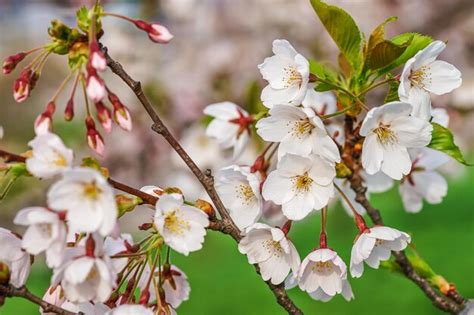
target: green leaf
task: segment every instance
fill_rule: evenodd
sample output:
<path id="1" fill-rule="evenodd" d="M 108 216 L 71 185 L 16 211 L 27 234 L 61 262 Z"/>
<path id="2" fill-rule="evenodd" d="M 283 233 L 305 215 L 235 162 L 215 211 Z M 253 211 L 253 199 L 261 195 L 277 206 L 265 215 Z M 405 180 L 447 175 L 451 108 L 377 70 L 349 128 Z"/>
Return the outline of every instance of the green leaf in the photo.
<path id="1" fill-rule="evenodd" d="M 337 78 L 337 74 L 334 69 L 331 68 L 314 60 L 309 60 L 310 68 L 310 73 L 314 74 L 318 77 L 324 79 L 325 79 L 336 82 Z"/>
<path id="2" fill-rule="evenodd" d="M 315 90 L 319 92 L 323 92 L 333 90 L 335 89 L 335 86 L 331 84 L 323 82 L 319 83 L 316 84 Z"/>
<path id="3" fill-rule="evenodd" d="M 442 126 L 437 123 L 432 122 L 433 129 L 431 142 L 428 147 L 442 152 L 450 156 L 459 162 L 463 164 L 468 166 L 472 166 L 472 164 L 469 164 L 464 158 L 461 151 L 458 146 L 454 142 L 454 138 L 450 130 Z"/>
<path id="4" fill-rule="evenodd" d="M 345 57 L 354 70 L 358 71 L 360 69 L 362 62 L 361 43 L 362 45 L 362 34 L 354 21 L 350 15 L 339 7 L 329 5 L 319 0 L 311 0 L 311 4 L 328 32 L 335 42 L 341 52 Z"/>
<path id="5" fill-rule="evenodd" d="M 387 66 L 393 62 L 403 54 L 411 42 L 414 36 L 409 37 L 403 42 L 399 44 L 393 42 L 389 40 L 385 39 L 385 25 L 390 22 L 396 21 L 397 17 L 391 17 L 386 20 L 373 31 L 370 37 L 365 51 L 366 59 L 364 67 L 370 69 L 375 70 Z"/>
<path id="6" fill-rule="evenodd" d="M 424 48 L 432 42 L 432 38 L 428 36 L 422 35 L 415 33 L 403 33 L 392 38 L 391 42 L 397 45 L 402 45 L 408 41 L 410 41 L 408 46 L 402 54 L 395 60 L 392 63 L 378 71 L 379 74 L 382 75 L 398 67 L 403 64 L 415 55 L 419 51 Z"/>
<path id="7" fill-rule="evenodd" d="M 260 95 L 261 93 L 261 88 L 257 80 L 252 80 L 254 81 L 249 82 L 246 88 L 245 97 L 245 108 L 249 113 L 254 114 L 258 113 L 266 109 L 266 108 L 261 101 Z"/>
<path id="8" fill-rule="evenodd" d="M 395 101 L 399 101 L 398 90 L 400 82 L 398 80 L 394 80 L 389 82 L 389 90 L 384 100 L 384 103 L 387 103 Z M 386 79 L 389 79 L 394 77 L 390 74 L 389 73 L 386 77 Z"/>

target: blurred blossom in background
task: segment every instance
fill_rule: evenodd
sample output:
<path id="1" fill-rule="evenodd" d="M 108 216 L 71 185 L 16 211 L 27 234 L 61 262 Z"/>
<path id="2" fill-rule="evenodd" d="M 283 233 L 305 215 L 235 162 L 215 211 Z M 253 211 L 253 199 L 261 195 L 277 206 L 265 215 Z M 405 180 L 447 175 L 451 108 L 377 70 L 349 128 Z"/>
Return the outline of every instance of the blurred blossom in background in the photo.
<path id="1" fill-rule="evenodd" d="M 202 109 L 208 104 L 228 100 L 247 108 L 252 99 L 259 96 L 264 85 L 256 65 L 271 53 L 271 42 L 277 38 L 287 39 L 305 56 L 334 63 L 337 50 L 306 0 L 145 0 L 141 1 L 102 1 L 108 11 L 152 21 L 157 21 L 169 28 L 175 36 L 169 45 L 161 46 L 152 43 L 129 24 L 113 18 L 104 19 L 105 34 L 101 41 L 134 78 L 141 81 L 147 94 L 198 165 L 215 171 L 228 164 L 232 152 L 222 152 L 215 141 L 206 137 Z M 474 0 L 368 0 L 339 1 L 327 1 L 342 7 L 352 15 L 362 31 L 367 34 L 389 16 L 399 16 L 398 21 L 387 26 L 387 37 L 403 32 L 420 32 L 449 43 L 442 58 L 462 70 L 463 85 L 453 93 L 434 99 L 433 106 L 447 109 L 451 117 L 450 124 L 458 144 L 472 161 L 474 133 Z M 180 264 L 189 276 L 192 285 L 191 300 L 184 304 L 182 314 L 218 314 L 224 310 L 229 314 L 276 314 L 281 311 L 272 304 L 273 300 L 231 242 L 216 240 L 224 236 L 212 235 L 204 247 L 210 250 L 191 255 L 187 263 L 183 260 Z M 103 162 L 110 170 L 113 177 L 136 187 L 147 185 L 179 186 L 190 199 L 205 196 L 199 185 L 178 157 L 150 128 L 150 120 L 129 89 L 108 70 L 105 80 L 131 110 L 134 123 L 132 133 L 117 129 L 105 136 L 106 156 Z M 441 232 L 462 229 L 463 244 L 471 248 L 461 248 L 469 255 L 460 266 L 467 270 L 474 265 L 473 202 L 467 195 L 473 190 L 473 172 L 452 162 L 444 169 L 454 183 L 449 189 L 447 201 L 440 205 L 425 207 L 420 215 L 408 215 L 398 206 L 391 205 L 393 212 L 387 219 L 399 223 L 401 229 L 415 232 L 414 240 L 432 240 L 420 246 L 425 254 L 435 253 L 428 259 L 448 268 L 451 262 L 435 252 L 452 244 L 441 245 Z M 83 4 L 91 5 L 90 1 L 0 0 L 0 49 L 2 58 L 20 51 L 38 46 L 47 41 L 47 29 L 51 20 L 56 18 L 73 25 L 75 11 Z M 31 98 L 20 104 L 14 102 L 11 89 L 15 75 L 0 76 L 0 122 L 6 134 L 0 144 L 14 152 L 27 151 L 26 143 L 34 136 L 33 122 L 66 74 L 66 59 L 56 55 L 49 59 L 40 81 Z M 0 221 L 2 226 L 11 228 L 14 215 L 19 208 L 43 203 L 48 181 L 39 186 L 32 179 L 23 179 L 16 184 L 10 197 L 0 203 Z M 377 283 L 376 275 L 372 274 L 373 281 L 365 279 L 355 282 L 356 301 L 347 304 L 342 301 L 322 305 L 292 292 L 298 302 L 309 305 L 320 314 L 326 312 L 346 314 L 349 309 L 355 314 L 379 314 L 375 310 L 363 312 L 365 303 L 372 303 L 381 290 L 371 287 Z M 69 93 L 65 93 L 57 101 L 58 110 L 55 117 L 55 130 L 76 153 L 76 164 L 83 156 L 92 154 L 86 144 L 82 112 L 69 124 L 61 117 Z M 381 293 L 378 303 L 391 303 L 390 294 L 413 294 L 405 299 L 407 305 L 422 306 L 412 314 L 434 314 L 435 310 L 409 282 L 383 271 L 378 271 L 379 278 L 387 276 L 387 290 L 409 287 L 407 292 Z M 215 276 L 203 274 L 195 265 L 208 261 L 207 271 L 219 268 L 217 250 L 225 249 L 230 258 L 237 257 L 238 261 L 217 272 Z M 455 269 L 439 271 L 464 287 L 460 291 L 469 297 L 474 296 L 472 272 L 468 279 Z M 255 141 L 242 156 L 238 163 L 251 164 L 262 144 Z M 201 289 L 229 300 L 213 303 L 204 297 L 199 299 Z M 381 104 L 385 92 L 383 88 L 373 93 L 367 104 Z M 132 226 L 150 213 L 138 210 L 138 215 L 124 220 Z M 451 226 L 433 227 L 438 222 L 458 211 L 461 216 L 445 221 Z M 43 289 L 47 284 L 47 276 L 37 276 L 35 285 Z M 13 307 L 0 309 L 0 315 L 16 314 Z M 241 292 L 238 303 L 232 296 L 237 288 L 250 292 Z M 220 278 L 226 278 L 221 291 L 216 285 Z M 344 238 L 343 226 L 332 228 Z M 391 198 L 400 205 L 398 194 L 392 192 Z M 259 303 L 255 309 L 240 303 Z M 76 92 L 77 103 L 83 101 L 81 94 Z M 343 210 L 337 209 L 336 216 L 344 217 Z M 18 302 L 18 310 L 30 310 Z M 304 244 L 304 232 L 300 232 L 300 241 Z M 386 314 L 397 314 L 395 307 Z M 346 219 L 346 228 L 350 228 L 350 219 Z M 357 286 L 367 288 L 358 293 Z M 235 291 L 223 295 L 222 290 Z M 407 220 L 414 225 L 403 225 Z"/>

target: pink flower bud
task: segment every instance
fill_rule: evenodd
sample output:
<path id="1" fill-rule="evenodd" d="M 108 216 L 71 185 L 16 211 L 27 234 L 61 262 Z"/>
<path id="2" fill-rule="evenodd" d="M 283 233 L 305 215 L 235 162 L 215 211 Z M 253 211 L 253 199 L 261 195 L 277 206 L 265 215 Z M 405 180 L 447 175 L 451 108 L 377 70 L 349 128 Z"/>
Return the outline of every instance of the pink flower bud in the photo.
<path id="1" fill-rule="evenodd" d="M 105 145 L 103 140 L 101 136 L 97 130 L 93 119 L 91 116 L 87 116 L 85 121 L 87 129 L 87 141 L 90 148 L 96 152 L 99 156 L 103 156 L 105 151 Z"/>
<path id="2" fill-rule="evenodd" d="M 112 122 L 110 110 L 100 101 L 95 104 L 97 113 L 97 118 L 104 129 L 108 134 L 111 131 L 112 127 Z"/>
<path id="3" fill-rule="evenodd" d="M 4 61 L 2 71 L 3 69 L 3 74 L 6 75 L 12 72 L 18 64 L 19 63 L 24 59 L 27 54 L 25 52 L 21 52 L 14 55 L 7 57 Z"/>
<path id="4" fill-rule="evenodd" d="M 174 37 L 166 27 L 160 24 L 156 23 L 150 24 L 145 22 L 141 20 L 135 20 L 134 25 L 135 23 L 136 27 L 145 31 L 146 31 L 150 39 L 154 42 L 164 44 L 168 43 Z"/>
<path id="5" fill-rule="evenodd" d="M 102 100 L 105 96 L 106 91 L 104 82 L 98 75 L 95 69 L 91 66 L 87 69 L 88 74 L 86 91 L 89 98 L 95 103 L 96 103 Z"/>
<path id="6" fill-rule="evenodd" d="M 107 64 L 104 55 L 100 49 L 98 44 L 96 40 L 95 40 L 90 43 L 90 58 L 89 60 L 90 64 L 95 70 L 100 71 L 105 71 Z"/>
<path id="7" fill-rule="evenodd" d="M 20 102 L 22 102 L 28 98 L 30 91 L 30 77 L 31 79 L 33 73 L 31 69 L 29 68 L 25 68 L 21 73 L 19 78 L 14 82 L 13 89 L 13 94 L 15 101 Z"/>
<path id="8" fill-rule="evenodd" d="M 109 91 L 108 92 L 108 97 L 109 101 L 113 104 L 114 110 L 113 114 L 115 122 L 123 129 L 127 131 L 131 131 L 132 127 L 132 122 L 130 113 L 128 109 L 128 108 L 123 105 L 118 97 L 113 93 Z"/>
<path id="9" fill-rule="evenodd" d="M 70 98 L 66 106 L 64 113 L 64 119 L 67 121 L 71 121 L 74 117 L 74 102 L 73 98 Z"/>
<path id="10" fill-rule="evenodd" d="M 54 103 L 55 102 L 49 102 L 46 107 L 45 111 L 39 115 L 36 119 L 34 123 L 34 128 L 36 136 L 37 135 L 42 135 L 46 133 L 51 132 L 53 128 L 52 117 L 55 111 L 56 107 Z"/>

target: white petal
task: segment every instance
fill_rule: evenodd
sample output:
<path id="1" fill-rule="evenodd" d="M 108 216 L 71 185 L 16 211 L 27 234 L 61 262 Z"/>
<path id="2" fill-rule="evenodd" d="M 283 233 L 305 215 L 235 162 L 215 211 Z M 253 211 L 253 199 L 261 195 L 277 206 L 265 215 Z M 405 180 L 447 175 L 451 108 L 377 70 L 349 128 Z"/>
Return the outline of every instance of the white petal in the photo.
<path id="1" fill-rule="evenodd" d="M 381 168 L 382 163 L 384 156 L 384 149 L 378 140 L 377 135 L 373 134 L 369 134 L 365 139 L 363 143 L 362 154 L 362 164 L 366 172 L 371 175 L 377 173 Z"/>
<path id="2" fill-rule="evenodd" d="M 383 161 L 381 169 L 385 174 L 396 180 L 400 180 L 403 176 L 408 174 L 411 169 L 412 163 L 406 148 L 399 145 L 385 145 L 383 152 Z"/>
<path id="3" fill-rule="evenodd" d="M 457 68 L 450 64 L 444 61 L 437 60 L 430 64 L 427 75 L 430 75 L 429 80 L 425 80 L 425 89 L 437 95 L 440 95 L 448 93 L 462 85 L 461 72 Z"/>

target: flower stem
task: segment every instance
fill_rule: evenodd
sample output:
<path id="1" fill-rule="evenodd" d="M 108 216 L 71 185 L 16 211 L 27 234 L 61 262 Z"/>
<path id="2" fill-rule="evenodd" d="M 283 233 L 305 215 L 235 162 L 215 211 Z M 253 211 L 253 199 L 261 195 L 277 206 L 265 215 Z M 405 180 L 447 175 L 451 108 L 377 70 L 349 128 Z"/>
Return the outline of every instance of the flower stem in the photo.
<path id="1" fill-rule="evenodd" d="M 334 83 L 313 75 L 314 76 L 316 81 L 322 82 L 334 87 L 337 90 L 339 90 L 344 93 L 353 98 L 356 102 L 358 104 L 366 111 L 368 111 L 368 109 L 366 105 L 361 101 L 359 97 L 347 89 Z"/>
<path id="2" fill-rule="evenodd" d="M 60 85 L 51 99 L 50 102 L 55 102 L 57 98 L 64 89 L 65 86 L 70 79 L 74 73 L 74 71 L 71 71 L 65 78 L 61 83 Z"/>
<path id="3" fill-rule="evenodd" d="M 360 232 L 362 232 L 368 229 L 364 220 L 362 216 L 358 213 L 353 205 L 347 196 L 337 184 L 333 184 L 343 198 L 344 200 L 351 209 L 355 219 L 356 225 Z"/>
<path id="4" fill-rule="evenodd" d="M 363 91 L 359 93 L 358 97 L 365 95 L 368 92 L 380 86 L 393 81 L 397 81 L 396 80 L 395 78 L 391 78 L 384 80 L 372 85 L 365 89 Z"/>
<path id="5" fill-rule="evenodd" d="M 355 106 L 354 106 L 355 104 L 352 105 L 347 107 L 339 111 L 329 114 L 320 116 L 321 119 L 323 120 L 338 116 L 347 112 L 348 111 L 352 110 Z"/>

